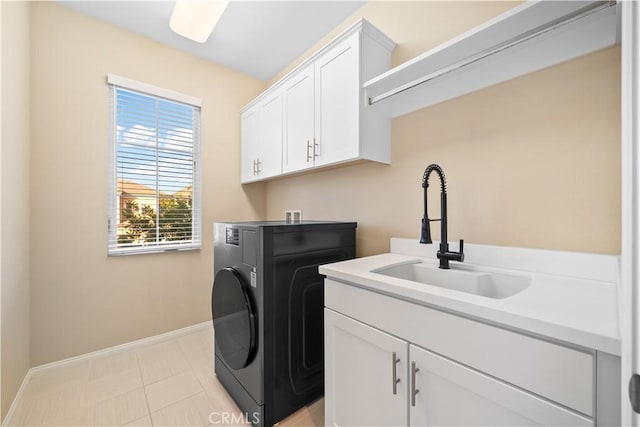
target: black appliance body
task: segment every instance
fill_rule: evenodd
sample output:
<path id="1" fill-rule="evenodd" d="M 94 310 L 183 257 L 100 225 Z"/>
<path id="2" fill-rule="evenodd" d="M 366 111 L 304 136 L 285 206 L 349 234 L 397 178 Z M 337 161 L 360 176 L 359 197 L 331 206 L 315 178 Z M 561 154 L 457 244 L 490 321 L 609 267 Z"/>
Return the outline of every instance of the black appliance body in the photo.
<path id="1" fill-rule="evenodd" d="M 215 373 L 250 422 L 257 426 L 271 426 L 322 395 L 324 391 L 324 330 L 323 325 L 324 277 L 318 273 L 318 265 L 355 258 L 356 223 L 304 221 L 300 223 L 266 222 L 217 223 L 214 227 L 214 281 L 212 293 L 212 312 L 215 341 Z"/>

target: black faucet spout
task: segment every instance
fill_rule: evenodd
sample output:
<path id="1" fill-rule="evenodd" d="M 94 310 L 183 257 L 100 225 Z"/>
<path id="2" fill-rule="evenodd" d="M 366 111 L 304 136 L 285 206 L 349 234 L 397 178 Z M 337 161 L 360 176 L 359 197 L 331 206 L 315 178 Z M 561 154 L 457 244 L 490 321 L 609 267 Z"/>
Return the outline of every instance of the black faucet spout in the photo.
<path id="1" fill-rule="evenodd" d="M 441 240 L 439 250 L 437 253 L 437 257 L 440 261 L 439 269 L 449 269 L 449 260 L 461 262 L 464 260 L 463 247 L 463 242 L 461 239 L 459 252 L 453 252 L 449 250 L 447 228 L 447 204 L 446 179 L 442 168 L 436 164 L 431 164 L 425 169 L 422 180 L 422 185 L 424 193 L 424 212 L 422 220 L 420 243 L 425 244 L 433 243 L 431 238 L 430 225 L 430 221 L 440 221 L 441 225 Z M 432 172 L 436 173 L 440 179 L 441 189 L 440 206 L 441 214 L 440 219 L 431 220 L 428 216 L 427 192 L 429 185 L 429 178 Z"/>

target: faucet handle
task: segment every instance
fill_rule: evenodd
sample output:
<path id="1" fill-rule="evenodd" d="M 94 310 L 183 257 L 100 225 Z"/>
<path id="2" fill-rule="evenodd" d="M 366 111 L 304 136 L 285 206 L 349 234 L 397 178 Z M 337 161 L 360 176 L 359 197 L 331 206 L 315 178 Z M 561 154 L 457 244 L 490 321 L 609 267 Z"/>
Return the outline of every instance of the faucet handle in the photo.
<path id="1" fill-rule="evenodd" d="M 464 243 L 463 239 L 460 239 L 459 244 L 459 250 L 458 254 L 459 258 L 457 261 L 462 262 L 464 262 L 464 257 L 465 259 L 464 252 Z"/>

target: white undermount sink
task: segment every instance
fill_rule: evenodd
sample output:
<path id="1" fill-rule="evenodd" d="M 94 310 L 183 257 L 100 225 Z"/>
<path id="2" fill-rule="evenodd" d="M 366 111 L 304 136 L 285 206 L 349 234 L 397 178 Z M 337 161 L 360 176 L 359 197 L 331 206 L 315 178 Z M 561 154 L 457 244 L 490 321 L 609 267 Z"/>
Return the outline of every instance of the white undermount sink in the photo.
<path id="1" fill-rule="evenodd" d="M 372 271 L 374 273 L 434 286 L 496 299 L 503 299 L 524 291 L 531 284 L 531 278 L 524 275 L 497 273 L 493 272 L 463 270 L 459 269 L 440 269 L 435 265 L 420 262 L 412 263 L 386 267 Z"/>

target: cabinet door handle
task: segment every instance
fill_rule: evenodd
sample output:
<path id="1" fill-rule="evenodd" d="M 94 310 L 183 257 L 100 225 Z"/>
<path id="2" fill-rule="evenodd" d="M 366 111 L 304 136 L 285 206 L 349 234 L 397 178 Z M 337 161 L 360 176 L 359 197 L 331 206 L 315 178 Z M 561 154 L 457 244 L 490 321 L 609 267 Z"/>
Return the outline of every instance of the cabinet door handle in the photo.
<path id="1" fill-rule="evenodd" d="M 319 156 L 316 152 L 316 148 L 319 148 L 319 144 L 317 143 L 316 142 L 315 137 L 313 140 L 314 145 L 313 148 L 313 157 L 316 158 Z"/>
<path id="2" fill-rule="evenodd" d="M 307 162 L 308 163 L 313 158 L 310 154 L 311 145 L 309 140 L 307 140 L 306 160 Z"/>
<path id="3" fill-rule="evenodd" d="M 256 160 L 256 164 L 257 174 L 259 175 L 261 172 L 261 167 L 260 169 L 261 162 L 259 158 L 257 159 Z"/>
<path id="4" fill-rule="evenodd" d="M 400 360 L 397 356 L 396 352 L 392 352 L 392 370 L 393 388 L 392 386 L 393 391 L 393 395 L 397 395 L 397 385 L 400 381 L 401 380 L 397 378 L 397 366 L 400 361 Z"/>
<path id="5" fill-rule="evenodd" d="M 253 175 L 255 176 L 257 174 L 256 169 L 256 162 L 254 159 L 253 164 Z"/>
<path id="6" fill-rule="evenodd" d="M 416 366 L 416 365 L 415 361 L 412 361 L 411 364 L 411 406 L 415 408 L 415 396 L 419 393 L 419 389 L 416 388 L 416 373 L 420 371 L 419 370 Z"/>

